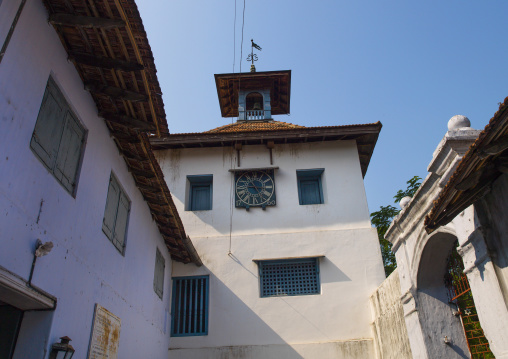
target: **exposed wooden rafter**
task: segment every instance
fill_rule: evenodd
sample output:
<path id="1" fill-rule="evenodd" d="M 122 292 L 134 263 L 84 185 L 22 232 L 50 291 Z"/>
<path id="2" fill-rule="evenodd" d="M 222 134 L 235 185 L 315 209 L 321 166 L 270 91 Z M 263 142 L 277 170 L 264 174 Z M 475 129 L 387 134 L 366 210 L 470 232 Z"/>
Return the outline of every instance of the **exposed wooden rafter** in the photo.
<path id="1" fill-rule="evenodd" d="M 117 99 L 134 102 L 145 102 L 148 100 L 148 96 L 140 93 L 125 89 L 111 86 L 107 86 L 96 83 L 91 82 L 87 82 L 85 85 L 85 89 L 95 94 L 99 94 L 108 96 Z"/>
<path id="2" fill-rule="evenodd" d="M 154 125 L 134 118 L 124 115 L 105 113 L 99 113 L 99 117 L 103 118 L 108 121 L 138 130 L 142 130 L 151 131 L 156 130 Z"/>
<path id="3" fill-rule="evenodd" d="M 144 69 L 143 65 L 139 63 L 135 63 L 117 59 L 102 57 L 74 51 L 69 51 L 69 58 L 74 61 L 80 64 L 108 69 L 111 69 L 127 71 L 139 71 Z"/>
<path id="4" fill-rule="evenodd" d="M 68 26 L 72 27 L 95 28 L 99 28 L 108 29 L 125 26 L 125 21 L 118 19 L 102 18 L 96 17 L 75 15 L 66 13 L 56 13 L 54 14 L 50 14 L 49 18 L 49 22 L 54 25 Z"/>

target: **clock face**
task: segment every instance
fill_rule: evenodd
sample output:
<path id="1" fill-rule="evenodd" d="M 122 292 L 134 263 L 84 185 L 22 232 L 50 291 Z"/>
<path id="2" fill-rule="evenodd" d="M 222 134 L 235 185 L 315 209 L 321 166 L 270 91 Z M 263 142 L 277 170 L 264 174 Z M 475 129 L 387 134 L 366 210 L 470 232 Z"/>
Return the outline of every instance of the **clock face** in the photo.
<path id="1" fill-rule="evenodd" d="M 260 170 L 240 172 L 235 172 L 235 207 L 250 207 L 259 206 L 263 207 L 268 206 L 274 206 L 276 202 L 275 199 L 275 188 L 273 170 Z"/>

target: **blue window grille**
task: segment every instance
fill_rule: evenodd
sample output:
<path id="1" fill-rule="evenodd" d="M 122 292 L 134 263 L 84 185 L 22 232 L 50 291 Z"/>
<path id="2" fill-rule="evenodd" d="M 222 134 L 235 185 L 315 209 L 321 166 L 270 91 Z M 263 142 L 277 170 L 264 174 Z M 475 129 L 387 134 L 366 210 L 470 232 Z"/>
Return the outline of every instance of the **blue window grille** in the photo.
<path id="1" fill-rule="evenodd" d="M 172 309 L 171 336 L 175 337 L 184 336 L 194 336 L 207 335 L 208 331 L 208 326 L 209 276 L 195 276 L 193 277 L 181 277 L 173 278 Z"/>
<path id="2" fill-rule="evenodd" d="M 324 171 L 324 169 L 310 169 L 308 170 L 297 170 L 298 191 L 299 195 L 299 204 L 301 205 L 320 204 L 324 203 L 321 178 Z"/>
<path id="3" fill-rule="evenodd" d="M 302 258 L 300 259 L 276 260 L 259 261 L 260 293 L 261 297 L 290 296 L 302 295 L 319 294 L 320 292 L 319 267 L 318 258 Z"/>
<path id="4" fill-rule="evenodd" d="M 207 210 L 212 210 L 212 193 L 213 175 L 188 175 L 187 178 L 189 183 L 189 187 L 188 210 L 192 211 Z"/>

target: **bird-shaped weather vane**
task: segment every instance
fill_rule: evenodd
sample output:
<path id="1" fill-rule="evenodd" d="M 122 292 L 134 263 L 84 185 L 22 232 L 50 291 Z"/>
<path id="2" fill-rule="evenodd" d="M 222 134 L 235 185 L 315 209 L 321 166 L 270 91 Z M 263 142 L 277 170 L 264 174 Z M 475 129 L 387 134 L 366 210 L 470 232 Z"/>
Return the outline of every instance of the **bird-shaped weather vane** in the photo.
<path id="1" fill-rule="evenodd" d="M 247 60 L 247 61 L 251 61 L 251 66 L 250 71 L 252 72 L 256 72 L 256 67 L 255 69 L 254 61 L 257 61 L 258 59 L 258 55 L 253 53 L 254 48 L 260 51 L 263 49 L 252 40 L 254 39 L 251 39 L 251 54 L 248 55 Z"/>

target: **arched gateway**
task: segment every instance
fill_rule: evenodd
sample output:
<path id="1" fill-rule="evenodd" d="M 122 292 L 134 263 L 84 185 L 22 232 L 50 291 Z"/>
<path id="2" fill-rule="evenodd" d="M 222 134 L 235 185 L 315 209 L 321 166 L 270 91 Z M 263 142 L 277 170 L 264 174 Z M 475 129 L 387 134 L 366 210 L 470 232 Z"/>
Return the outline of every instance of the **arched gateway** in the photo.
<path id="1" fill-rule="evenodd" d="M 398 266 L 404 313 L 412 354 L 416 358 L 494 358 L 479 322 L 473 302 L 460 254 L 464 256 L 464 243 L 465 233 L 475 228 L 475 212 L 471 207 L 462 212 L 455 221 L 429 234 L 425 231 L 424 221 L 431 208 L 433 203 L 456 168 L 463 155 L 481 132 L 469 127 L 469 120 L 463 116 L 454 116 L 449 123 L 449 130 L 438 146 L 428 167 L 429 173 L 414 197 L 403 206 L 401 213 L 395 218 L 386 234 L 386 239 L 392 243 Z"/>

